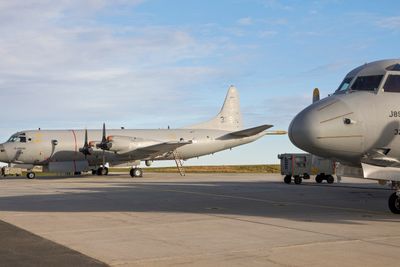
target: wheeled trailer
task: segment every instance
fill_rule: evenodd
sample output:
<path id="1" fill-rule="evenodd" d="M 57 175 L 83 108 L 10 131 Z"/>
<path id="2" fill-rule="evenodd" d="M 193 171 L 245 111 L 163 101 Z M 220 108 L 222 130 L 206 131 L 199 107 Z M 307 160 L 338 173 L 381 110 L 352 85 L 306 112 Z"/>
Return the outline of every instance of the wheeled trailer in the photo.
<path id="1" fill-rule="evenodd" d="M 311 164 L 312 162 L 310 154 L 302 153 L 298 153 L 294 154 L 281 154 L 277 156 L 281 161 L 281 174 L 285 176 L 283 181 L 289 185 L 292 181 L 292 177 L 295 184 L 301 184 L 303 179 L 310 179 L 311 169 Z"/>
<path id="2" fill-rule="evenodd" d="M 287 153 L 278 155 L 278 157 L 280 160 L 281 174 L 284 175 L 284 183 L 290 184 L 293 178 L 295 184 L 301 184 L 303 179 L 310 179 L 310 174 L 316 174 L 315 180 L 317 183 L 321 183 L 325 180 L 330 184 L 334 182 L 333 174 L 335 173 L 335 162 L 331 160 L 319 157 L 306 153 Z"/>

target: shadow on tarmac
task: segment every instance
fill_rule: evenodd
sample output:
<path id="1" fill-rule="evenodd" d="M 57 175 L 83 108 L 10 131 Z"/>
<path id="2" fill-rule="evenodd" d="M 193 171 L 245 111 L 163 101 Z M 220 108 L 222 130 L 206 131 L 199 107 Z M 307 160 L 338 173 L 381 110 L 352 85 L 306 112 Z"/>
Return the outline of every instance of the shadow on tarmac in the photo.
<path id="1" fill-rule="evenodd" d="M 300 185 L 286 185 L 281 182 L 257 181 L 242 182 L 226 181 L 200 182 L 174 181 L 159 182 L 143 179 L 107 180 L 77 180 L 70 183 L 60 183 L 55 194 L 44 194 L 0 197 L 0 211 L 50 212 L 153 212 L 194 213 L 233 216 L 237 215 L 282 218 L 297 221 L 356 224 L 365 221 L 391 221 L 400 222 L 400 217 L 391 213 L 387 207 L 387 199 L 392 191 L 381 188 L 373 188 L 358 184 L 334 185 L 323 184 L 319 185 L 308 183 Z"/>
<path id="2" fill-rule="evenodd" d="M 0 247 L 0 266 L 11 266 L 15 267 L 20 266 L 74 266 L 103 267 L 108 265 L 68 248 L 19 228 L 10 224 L 0 221 L 0 233 L 2 244 Z"/>

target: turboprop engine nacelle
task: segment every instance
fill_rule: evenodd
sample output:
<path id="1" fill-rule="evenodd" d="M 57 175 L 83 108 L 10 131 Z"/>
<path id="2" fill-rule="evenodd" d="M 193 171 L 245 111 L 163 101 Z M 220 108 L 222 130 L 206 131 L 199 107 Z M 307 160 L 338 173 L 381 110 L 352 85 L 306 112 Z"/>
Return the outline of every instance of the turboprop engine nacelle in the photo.
<path id="1" fill-rule="evenodd" d="M 148 146 L 159 143 L 156 141 L 150 140 L 146 140 L 142 138 L 131 137 L 125 136 L 109 136 L 108 138 L 107 136 L 107 140 L 111 145 L 111 146 L 109 150 L 114 152 L 121 153 L 126 153 L 140 148 Z"/>

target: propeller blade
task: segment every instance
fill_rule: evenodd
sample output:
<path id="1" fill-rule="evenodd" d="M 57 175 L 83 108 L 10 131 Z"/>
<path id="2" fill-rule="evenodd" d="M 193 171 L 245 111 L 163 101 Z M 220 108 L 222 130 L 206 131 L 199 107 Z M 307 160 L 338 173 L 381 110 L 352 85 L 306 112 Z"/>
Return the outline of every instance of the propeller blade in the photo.
<path id="1" fill-rule="evenodd" d="M 78 150 L 85 155 L 85 159 L 87 159 L 87 156 L 90 155 L 91 155 L 91 148 L 88 142 L 88 133 L 86 128 L 85 130 L 85 134 L 84 143 L 83 147 Z"/>
<path id="2" fill-rule="evenodd" d="M 85 129 L 85 133 L 84 146 L 88 146 L 89 145 L 88 142 L 88 134 L 87 129 Z"/>
<path id="3" fill-rule="evenodd" d="M 102 141 L 104 144 L 107 140 L 106 139 L 106 132 L 105 123 L 103 123 L 103 130 Z"/>

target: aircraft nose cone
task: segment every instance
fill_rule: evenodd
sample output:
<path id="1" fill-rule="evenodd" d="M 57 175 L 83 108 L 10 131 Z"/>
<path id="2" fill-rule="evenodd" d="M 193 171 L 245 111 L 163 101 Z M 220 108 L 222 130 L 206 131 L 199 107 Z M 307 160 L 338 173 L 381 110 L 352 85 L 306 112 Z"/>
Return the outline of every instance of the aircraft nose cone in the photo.
<path id="1" fill-rule="evenodd" d="M 307 152 L 318 156 L 330 158 L 341 158 L 352 159 L 361 156 L 364 148 L 363 127 L 362 118 L 355 112 L 343 101 L 336 97 L 332 97 L 317 102 L 311 105 L 299 113 L 292 121 L 289 127 L 289 137 L 292 143 L 299 148 Z M 345 120 L 350 121 L 350 123 L 346 123 Z"/>
<path id="2" fill-rule="evenodd" d="M 9 160 L 8 156 L 4 147 L 4 145 L 0 145 L 0 162 L 9 162 Z"/>
<path id="3" fill-rule="evenodd" d="M 312 151 L 316 144 L 318 132 L 318 126 L 319 122 L 316 116 L 315 112 L 309 109 L 305 109 L 298 114 L 292 121 L 289 127 L 289 137 L 292 143 L 299 148 L 303 150 L 308 152 Z"/>

